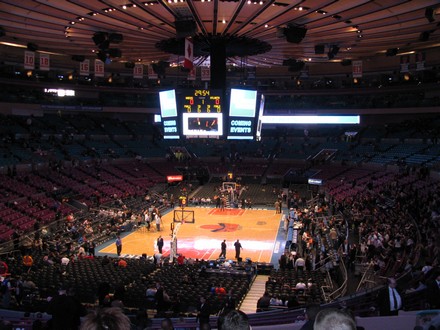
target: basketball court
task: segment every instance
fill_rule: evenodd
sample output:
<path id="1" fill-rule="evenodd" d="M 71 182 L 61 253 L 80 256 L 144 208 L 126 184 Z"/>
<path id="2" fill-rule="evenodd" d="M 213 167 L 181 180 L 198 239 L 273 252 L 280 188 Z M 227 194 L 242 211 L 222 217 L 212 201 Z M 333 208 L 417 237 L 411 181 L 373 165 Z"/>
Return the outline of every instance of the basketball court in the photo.
<path id="1" fill-rule="evenodd" d="M 284 248 L 285 236 L 280 228 L 281 214 L 276 214 L 275 210 L 259 209 L 228 209 L 222 210 L 217 208 L 199 207 L 186 207 L 185 209 L 177 208 L 163 215 L 161 231 L 157 232 L 153 223 L 149 231 L 144 227 L 138 228 L 128 233 L 121 235 L 123 244 L 122 256 L 131 257 L 139 256 L 145 253 L 149 256 L 157 253 L 156 240 L 160 234 L 164 239 L 163 255 L 170 255 L 170 242 L 172 238 L 172 227 L 176 236 L 177 242 L 177 253 L 182 254 L 187 258 L 210 259 L 219 258 L 221 241 L 226 240 L 227 246 L 226 259 L 235 259 L 234 243 L 238 238 L 243 248 L 240 256 L 244 259 L 249 258 L 254 262 L 273 262 L 272 255 L 280 253 L 280 247 Z M 116 248 L 113 241 L 97 249 L 100 254 L 116 255 Z"/>

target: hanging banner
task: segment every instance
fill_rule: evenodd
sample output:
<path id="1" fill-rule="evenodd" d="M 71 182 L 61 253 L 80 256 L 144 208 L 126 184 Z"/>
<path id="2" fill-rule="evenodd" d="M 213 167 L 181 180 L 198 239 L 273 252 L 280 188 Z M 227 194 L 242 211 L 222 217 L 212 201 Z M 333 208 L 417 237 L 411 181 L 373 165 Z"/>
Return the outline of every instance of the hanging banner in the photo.
<path id="1" fill-rule="evenodd" d="M 352 74 L 354 78 L 358 78 L 362 77 L 363 73 L 362 61 L 352 61 Z"/>
<path id="2" fill-rule="evenodd" d="M 192 69 L 191 68 L 188 74 L 187 80 L 191 80 L 192 81 L 196 80 L 196 68 L 194 65 Z"/>
<path id="3" fill-rule="evenodd" d="M 90 73 L 90 63 L 89 59 L 85 59 L 84 61 L 80 62 L 80 75 L 83 76 L 88 76 Z"/>
<path id="4" fill-rule="evenodd" d="M 158 79 L 158 77 L 157 73 L 154 72 L 152 65 L 148 65 L 148 70 L 147 68 L 148 72 L 147 70 L 148 79 Z"/>
<path id="5" fill-rule="evenodd" d="M 185 51 L 184 68 L 188 69 L 192 69 L 194 65 L 193 64 L 193 43 L 191 39 L 189 38 L 185 38 Z"/>
<path id="6" fill-rule="evenodd" d="M 409 55 L 405 55 L 400 57 L 400 72 L 403 73 L 409 72 L 410 57 Z"/>
<path id="7" fill-rule="evenodd" d="M 133 78 L 138 79 L 142 79 L 143 77 L 143 65 L 139 63 L 137 65 L 136 63 L 133 69 Z"/>
<path id="8" fill-rule="evenodd" d="M 24 54 L 24 69 L 28 69 L 33 70 L 35 69 L 35 53 L 31 51 L 25 51 Z"/>
<path id="9" fill-rule="evenodd" d="M 425 60 L 426 56 L 425 52 L 418 52 L 420 53 L 416 53 L 416 71 L 421 71 L 425 70 Z"/>
<path id="10" fill-rule="evenodd" d="M 95 63 L 94 68 L 95 77 L 104 77 L 104 62 L 98 59 L 95 59 Z"/>
<path id="11" fill-rule="evenodd" d="M 202 66 L 201 69 L 201 80 L 204 81 L 210 81 L 210 67 L 204 66 Z"/>
<path id="12" fill-rule="evenodd" d="M 49 71 L 50 69 L 50 55 L 48 54 L 41 54 L 40 52 L 40 62 L 39 66 L 40 70 L 45 71 Z"/>

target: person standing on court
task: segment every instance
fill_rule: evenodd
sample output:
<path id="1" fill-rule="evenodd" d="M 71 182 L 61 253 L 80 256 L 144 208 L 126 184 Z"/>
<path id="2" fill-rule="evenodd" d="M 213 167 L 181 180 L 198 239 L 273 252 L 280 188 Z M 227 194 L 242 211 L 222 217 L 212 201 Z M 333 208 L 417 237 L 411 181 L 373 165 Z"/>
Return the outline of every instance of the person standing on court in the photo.
<path id="1" fill-rule="evenodd" d="M 221 242 L 221 252 L 219 256 L 219 258 L 226 258 L 226 250 L 227 246 L 226 244 L 226 240 L 223 240 L 222 244 Z"/>
<path id="2" fill-rule="evenodd" d="M 162 254 L 162 249 L 164 245 L 164 241 L 162 237 L 163 236 L 159 236 L 157 239 L 157 247 L 160 254 Z"/>
<path id="3" fill-rule="evenodd" d="M 161 217 L 159 213 L 160 212 L 156 212 L 155 217 L 156 230 L 159 232 L 160 230 L 161 221 Z"/>
<path id="4" fill-rule="evenodd" d="M 122 239 L 121 241 L 120 235 L 118 235 L 115 242 L 117 253 L 118 257 L 119 256 L 121 255 L 122 247 Z"/>
<path id="5" fill-rule="evenodd" d="M 242 249 L 242 246 L 238 239 L 237 240 L 234 244 L 235 250 L 235 255 L 236 253 L 235 258 L 238 260 L 240 257 L 240 253 Z"/>

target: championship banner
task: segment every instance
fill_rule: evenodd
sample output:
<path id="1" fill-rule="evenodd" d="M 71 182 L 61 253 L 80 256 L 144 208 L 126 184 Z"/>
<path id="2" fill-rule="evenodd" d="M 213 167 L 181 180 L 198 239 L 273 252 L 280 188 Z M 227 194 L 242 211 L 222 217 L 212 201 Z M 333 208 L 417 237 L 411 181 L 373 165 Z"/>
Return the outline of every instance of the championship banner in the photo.
<path id="1" fill-rule="evenodd" d="M 85 59 L 84 61 L 80 62 L 80 76 L 88 76 L 90 73 L 90 63 L 89 59 Z"/>
<path id="2" fill-rule="evenodd" d="M 210 67 L 204 66 L 202 66 L 201 69 L 201 81 L 210 81 L 211 76 L 210 75 Z"/>
<path id="3" fill-rule="evenodd" d="M 24 69 L 28 69 L 33 70 L 35 69 L 35 53 L 31 51 L 25 51 L 24 54 Z"/>
<path id="4" fill-rule="evenodd" d="M 139 63 L 137 65 L 136 63 L 133 69 L 133 78 L 138 79 L 142 79 L 143 77 L 143 65 Z"/>
<path id="5" fill-rule="evenodd" d="M 362 61 L 352 61 L 352 74 L 354 78 L 358 78 L 362 77 L 363 73 Z"/>
<path id="6" fill-rule="evenodd" d="M 416 53 L 416 71 L 421 71 L 425 70 L 425 59 L 426 55 L 425 52 L 418 52 L 420 53 Z"/>
<path id="7" fill-rule="evenodd" d="M 184 68 L 188 69 L 192 69 L 194 65 L 193 64 L 193 43 L 191 39 L 189 38 L 185 38 L 185 51 Z"/>
<path id="8" fill-rule="evenodd" d="M 187 80 L 191 80 L 192 81 L 196 80 L 196 68 L 194 65 L 192 69 L 191 68 L 188 74 Z"/>
<path id="9" fill-rule="evenodd" d="M 40 52 L 40 59 L 39 57 L 40 62 L 39 69 L 43 71 L 49 71 L 50 69 L 50 55 L 48 54 L 41 54 Z"/>
<path id="10" fill-rule="evenodd" d="M 98 59 L 95 59 L 94 70 L 95 77 L 104 77 L 104 62 Z"/>
<path id="11" fill-rule="evenodd" d="M 158 77 L 157 73 L 154 72 L 152 65 L 148 65 L 148 70 L 147 68 L 148 72 L 147 70 L 148 79 L 158 79 Z"/>
<path id="12" fill-rule="evenodd" d="M 410 57 L 409 55 L 405 55 L 400 57 L 400 72 L 404 73 L 409 72 Z"/>

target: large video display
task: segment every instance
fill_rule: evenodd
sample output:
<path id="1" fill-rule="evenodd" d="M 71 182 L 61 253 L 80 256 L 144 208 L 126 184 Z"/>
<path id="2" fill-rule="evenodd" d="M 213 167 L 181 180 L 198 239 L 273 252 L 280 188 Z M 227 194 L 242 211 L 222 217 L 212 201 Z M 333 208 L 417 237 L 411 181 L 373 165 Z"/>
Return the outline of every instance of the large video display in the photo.
<path id="1" fill-rule="evenodd" d="M 163 135 L 164 139 L 180 139 L 180 134 L 178 116 L 177 104 L 176 99 L 176 91 L 173 89 L 159 92 L 160 107 L 163 127 Z"/>
<path id="2" fill-rule="evenodd" d="M 237 89 L 231 89 L 230 98 L 228 128 L 227 139 L 254 139 L 255 127 L 255 115 L 256 109 L 257 91 L 253 90 Z"/>

